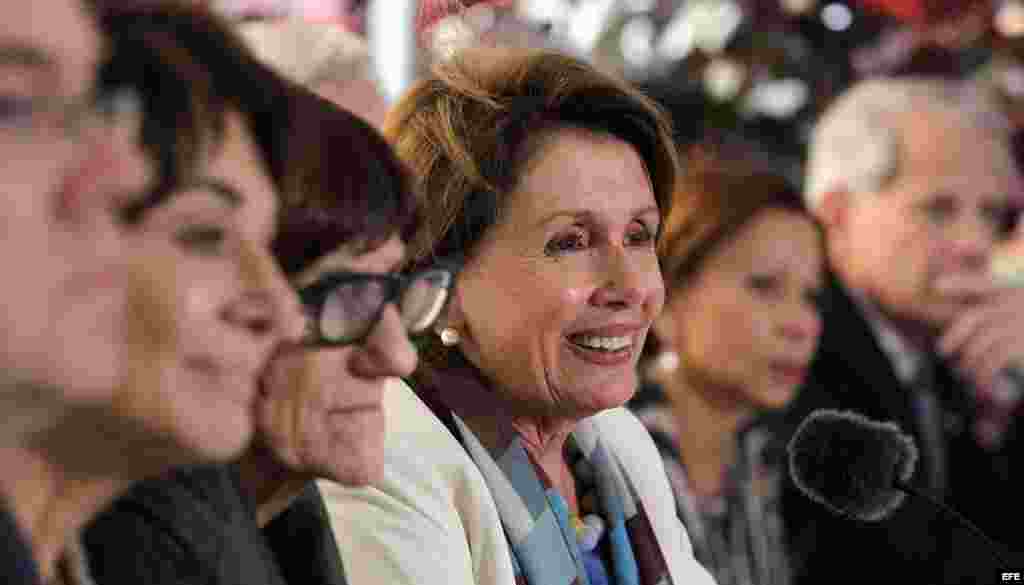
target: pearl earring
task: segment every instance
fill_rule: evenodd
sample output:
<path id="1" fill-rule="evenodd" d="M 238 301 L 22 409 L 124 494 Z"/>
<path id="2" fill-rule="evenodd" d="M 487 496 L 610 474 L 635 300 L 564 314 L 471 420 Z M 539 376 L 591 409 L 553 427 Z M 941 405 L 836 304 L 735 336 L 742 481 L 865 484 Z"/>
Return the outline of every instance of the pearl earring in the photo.
<path id="1" fill-rule="evenodd" d="M 440 332 L 440 338 L 443 345 L 449 347 L 456 345 L 461 341 L 460 336 L 457 330 L 451 327 L 445 327 Z"/>
<path id="2" fill-rule="evenodd" d="M 681 361 L 679 353 L 673 350 L 663 350 L 655 357 L 655 368 L 664 373 L 672 373 L 679 369 Z"/>

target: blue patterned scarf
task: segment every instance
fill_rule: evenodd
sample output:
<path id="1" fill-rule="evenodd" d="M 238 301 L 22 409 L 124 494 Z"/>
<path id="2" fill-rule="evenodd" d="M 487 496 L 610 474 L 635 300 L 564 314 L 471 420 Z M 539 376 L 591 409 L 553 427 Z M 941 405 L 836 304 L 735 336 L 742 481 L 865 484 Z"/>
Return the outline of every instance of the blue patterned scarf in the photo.
<path id="1" fill-rule="evenodd" d="M 475 369 L 462 368 L 436 374 L 430 386 L 418 385 L 417 392 L 462 443 L 470 457 L 480 469 L 497 507 L 510 548 L 518 585 L 602 585 L 592 581 L 564 500 L 542 477 L 524 448 L 521 437 L 506 427 L 499 434 L 498 446 L 485 446 L 458 414 L 464 412 L 479 413 L 480 404 L 473 405 L 474 398 L 492 393 Z M 585 419 L 579 422 L 568 440 L 568 450 L 580 454 L 573 466 L 577 475 L 589 475 L 600 511 L 606 525 L 605 546 L 610 585 L 670 585 L 671 581 L 666 562 L 636 491 L 611 453 L 591 421 Z M 488 410 L 490 416 L 501 417 L 500 411 Z"/>

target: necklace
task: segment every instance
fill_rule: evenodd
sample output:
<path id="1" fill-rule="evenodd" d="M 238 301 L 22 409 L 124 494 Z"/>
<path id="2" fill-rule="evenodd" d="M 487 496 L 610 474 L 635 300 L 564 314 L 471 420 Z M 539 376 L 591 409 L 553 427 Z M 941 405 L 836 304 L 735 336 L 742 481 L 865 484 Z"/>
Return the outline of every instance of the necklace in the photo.
<path id="1" fill-rule="evenodd" d="M 577 492 L 580 496 L 578 502 L 579 514 L 570 513 L 570 522 L 575 531 L 578 543 L 583 553 L 588 553 L 594 551 L 606 531 L 606 523 L 600 514 L 597 499 L 594 470 L 578 450 L 573 443 L 567 450 L 567 462 L 572 470 Z"/>
<path id="2" fill-rule="evenodd" d="M 575 530 L 578 543 L 583 552 L 590 552 L 594 550 L 604 534 L 606 528 L 604 520 L 599 516 L 595 514 L 587 514 L 582 519 L 577 515 L 572 515 L 570 519 Z"/>

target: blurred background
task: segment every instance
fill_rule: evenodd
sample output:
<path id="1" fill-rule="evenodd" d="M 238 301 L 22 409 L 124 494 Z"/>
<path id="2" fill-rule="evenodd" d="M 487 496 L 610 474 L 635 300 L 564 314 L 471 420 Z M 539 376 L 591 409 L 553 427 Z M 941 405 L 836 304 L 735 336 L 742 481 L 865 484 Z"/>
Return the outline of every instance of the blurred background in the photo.
<path id="1" fill-rule="evenodd" d="M 725 147 L 734 146 L 799 180 L 807 130 L 822 106 L 856 78 L 879 73 L 899 75 L 927 73 L 979 79 L 984 89 L 999 95 L 1015 125 L 1024 126 L 1024 0 L 386 0 L 206 0 L 218 10 L 238 20 L 288 17 L 333 24 L 365 36 L 370 3 L 378 2 L 387 10 L 415 9 L 416 40 L 423 52 L 439 57 L 460 46 L 474 43 L 543 45 L 561 48 L 617 71 L 679 107 L 693 109 L 692 123 L 678 128 L 681 141 L 713 141 Z M 402 30 L 381 33 L 401 37 Z"/>

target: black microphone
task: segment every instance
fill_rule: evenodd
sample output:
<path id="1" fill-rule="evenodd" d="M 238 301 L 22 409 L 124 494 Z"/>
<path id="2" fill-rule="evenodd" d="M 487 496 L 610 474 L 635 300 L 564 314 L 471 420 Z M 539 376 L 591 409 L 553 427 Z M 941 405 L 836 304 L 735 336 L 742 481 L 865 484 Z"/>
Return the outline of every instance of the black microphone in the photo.
<path id="1" fill-rule="evenodd" d="M 986 543 L 994 558 L 1004 567 L 1010 567 L 1012 562 L 1000 552 L 1001 546 L 955 510 L 908 484 L 918 461 L 918 450 L 912 438 L 903 432 L 896 423 L 875 421 L 855 412 L 821 409 L 813 412 L 802 421 L 787 447 L 790 476 L 800 491 L 835 514 L 860 521 L 873 522 L 887 518 L 902 504 L 908 494 L 926 501 L 956 523 L 964 527 Z"/>

